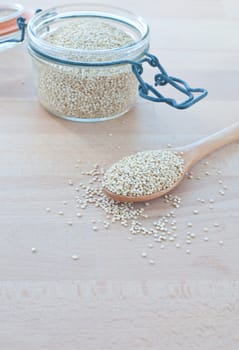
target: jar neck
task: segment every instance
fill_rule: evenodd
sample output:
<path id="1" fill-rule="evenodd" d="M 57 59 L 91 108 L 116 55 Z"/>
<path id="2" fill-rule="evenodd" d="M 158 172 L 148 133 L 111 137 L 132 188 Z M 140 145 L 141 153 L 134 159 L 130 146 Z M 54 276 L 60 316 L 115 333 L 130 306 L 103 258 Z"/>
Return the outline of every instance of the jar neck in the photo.
<path id="1" fill-rule="evenodd" d="M 78 5 L 72 5 L 56 8 L 38 13 L 30 22 L 28 28 L 28 44 L 30 52 L 35 55 L 44 59 L 55 61 L 62 64 L 67 64 L 87 66 L 93 66 L 112 65 L 124 63 L 127 61 L 137 61 L 148 51 L 149 45 L 149 28 L 143 19 L 125 10 L 103 5 L 87 4 L 82 4 Z M 53 45 L 44 40 L 44 35 L 57 27 L 59 31 L 62 25 L 68 21 L 74 21 L 84 17 L 97 19 L 104 21 L 108 21 L 114 25 L 119 25 L 124 30 L 130 33 L 134 39 L 130 45 L 112 49 L 96 50 L 87 50 L 66 48 L 61 46 Z"/>

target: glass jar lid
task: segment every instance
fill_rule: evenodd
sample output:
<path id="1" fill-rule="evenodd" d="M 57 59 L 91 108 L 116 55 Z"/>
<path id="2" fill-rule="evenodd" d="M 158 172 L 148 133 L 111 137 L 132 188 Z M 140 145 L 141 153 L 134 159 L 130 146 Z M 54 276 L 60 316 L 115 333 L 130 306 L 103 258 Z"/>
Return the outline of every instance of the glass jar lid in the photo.
<path id="1" fill-rule="evenodd" d="M 7 4 L 0 4 L 0 50 L 4 50 L 8 48 L 12 47 L 23 41 L 25 32 L 26 22 L 30 19 L 34 12 L 32 11 L 25 10 L 23 6 L 19 4 L 14 4 L 16 3 L 11 4 L 5 3 Z"/>

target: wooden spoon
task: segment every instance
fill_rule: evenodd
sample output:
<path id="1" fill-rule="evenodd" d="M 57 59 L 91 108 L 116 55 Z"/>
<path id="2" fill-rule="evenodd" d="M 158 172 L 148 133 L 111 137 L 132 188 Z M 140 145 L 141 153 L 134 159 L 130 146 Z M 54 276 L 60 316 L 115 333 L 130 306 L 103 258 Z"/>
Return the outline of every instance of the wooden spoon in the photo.
<path id="1" fill-rule="evenodd" d="M 116 201 L 123 202 L 140 202 L 152 200 L 159 197 L 163 196 L 175 188 L 182 180 L 191 167 L 201 159 L 207 155 L 215 150 L 233 142 L 239 139 L 239 122 L 238 122 L 228 127 L 209 136 L 195 142 L 191 144 L 169 150 L 175 152 L 180 152 L 181 157 L 183 157 L 184 161 L 184 172 L 181 176 L 170 188 L 144 196 L 130 196 L 120 195 L 112 192 L 105 188 L 104 189 L 105 194 L 110 197 Z"/>

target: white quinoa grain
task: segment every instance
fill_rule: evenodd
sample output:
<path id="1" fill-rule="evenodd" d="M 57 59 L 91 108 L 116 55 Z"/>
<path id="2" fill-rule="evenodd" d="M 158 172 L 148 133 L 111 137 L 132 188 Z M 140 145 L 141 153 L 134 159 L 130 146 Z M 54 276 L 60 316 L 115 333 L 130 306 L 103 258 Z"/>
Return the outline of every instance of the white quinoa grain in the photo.
<path id="1" fill-rule="evenodd" d="M 78 255 L 74 254 L 73 256 L 72 254 L 72 259 L 74 260 L 78 260 Z"/>

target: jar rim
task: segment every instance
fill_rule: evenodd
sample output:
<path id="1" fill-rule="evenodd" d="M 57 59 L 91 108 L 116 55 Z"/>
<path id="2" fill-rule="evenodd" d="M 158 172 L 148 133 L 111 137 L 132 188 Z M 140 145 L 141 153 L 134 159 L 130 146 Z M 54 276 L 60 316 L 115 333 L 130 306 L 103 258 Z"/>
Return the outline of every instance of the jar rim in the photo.
<path id="1" fill-rule="evenodd" d="M 130 11 L 117 7 L 103 4 L 91 3 L 78 3 L 58 6 L 37 13 L 30 21 L 28 27 L 28 43 L 30 50 L 40 55 L 47 57 L 55 58 L 60 60 L 66 58 L 66 54 L 72 53 L 73 56 L 78 54 L 84 62 L 84 57 L 95 56 L 106 58 L 102 63 L 106 61 L 107 63 L 107 56 L 115 55 L 116 61 L 122 59 L 136 57 L 148 48 L 149 34 L 149 27 L 145 20 L 141 16 L 137 15 Z M 92 50 L 71 48 L 67 48 L 49 43 L 36 33 L 39 27 L 45 24 L 54 23 L 54 21 L 69 18 L 80 18 L 85 17 L 95 17 L 113 20 L 113 21 L 118 22 L 134 29 L 140 34 L 140 37 L 131 44 L 110 49 L 98 49 Z M 79 8 L 78 10 L 74 10 L 74 8 Z M 78 59 L 74 59 L 75 63 Z"/>
<path id="2" fill-rule="evenodd" d="M 21 4 L 15 3 L 10 3 L 8 4 L 0 4 L 0 10 L 12 10 L 12 13 L 8 15 L 0 17 L 0 23 L 5 23 L 13 19 L 15 19 L 19 17 L 23 13 L 24 9 L 24 8 Z"/>

